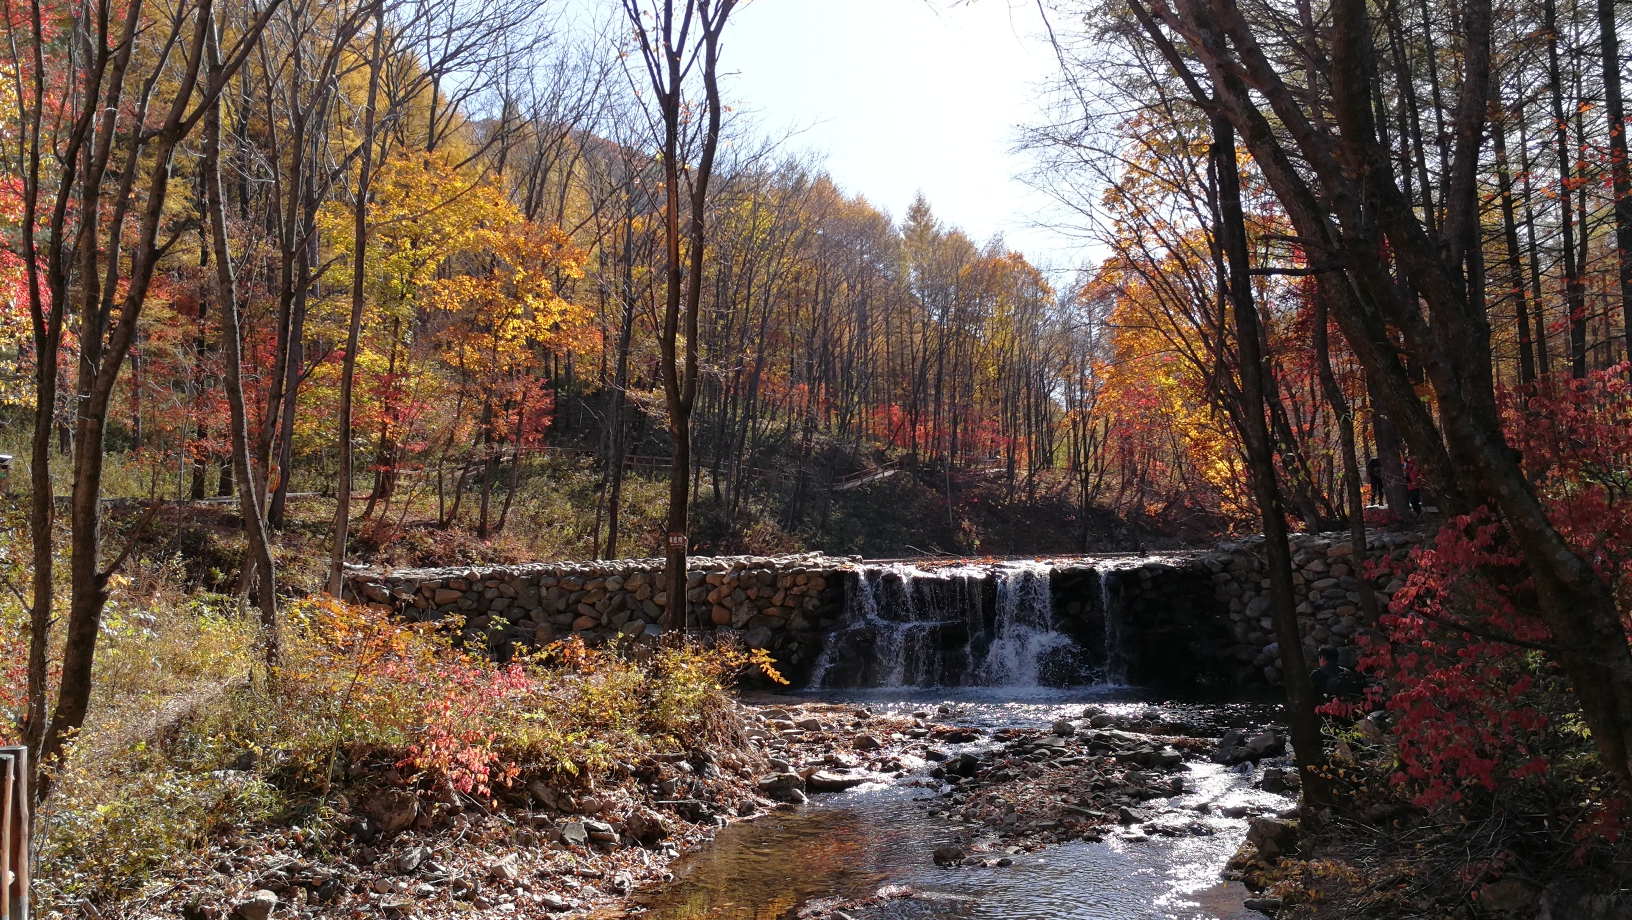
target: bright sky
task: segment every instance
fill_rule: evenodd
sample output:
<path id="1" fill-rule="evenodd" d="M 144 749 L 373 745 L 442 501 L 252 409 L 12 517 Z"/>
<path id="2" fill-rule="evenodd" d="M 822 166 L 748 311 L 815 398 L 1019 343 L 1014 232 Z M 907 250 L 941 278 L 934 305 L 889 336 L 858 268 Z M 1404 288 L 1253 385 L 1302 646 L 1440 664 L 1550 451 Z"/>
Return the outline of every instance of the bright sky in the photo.
<path id="1" fill-rule="evenodd" d="M 752 0 L 733 14 L 722 52 L 723 69 L 737 74 L 724 88 L 731 104 L 751 112 L 767 132 L 796 132 L 790 143 L 822 155 L 822 164 L 848 193 L 860 193 L 899 219 L 920 189 L 942 221 L 962 227 L 979 245 L 995 234 L 1042 266 L 1073 268 L 1079 255 L 1067 239 L 1034 226 L 1048 209 L 1048 200 L 1015 178 L 1027 168 L 1027 156 L 1013 152 L 1019 124 L 1037 121 L 1036 87 L 1055 71 L 1055 57 L 1041 35 L 1042 23 L 1033 0 Z"/>

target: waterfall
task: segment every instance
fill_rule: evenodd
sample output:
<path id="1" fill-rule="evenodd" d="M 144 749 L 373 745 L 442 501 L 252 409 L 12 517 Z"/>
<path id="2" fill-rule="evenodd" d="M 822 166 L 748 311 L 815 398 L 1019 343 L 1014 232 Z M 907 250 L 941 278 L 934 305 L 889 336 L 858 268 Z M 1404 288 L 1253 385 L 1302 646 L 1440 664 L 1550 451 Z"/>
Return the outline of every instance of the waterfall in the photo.
<path id="1" fill-rule="evenodd" d="M 1087 655 L 1055 622 L 1051 565 L 1039 562 L 1011 562 L 996 564 L 925 567 L 909 564 L 869 565 L 847 574 L 845 609 L 809 674 L 809 687 L 867 687 L 884 688 L 970 686 L 1030 688 L 1083 682 L 1088 676 Z"/>
<path id="2" fill-rule="evenodd" d="M 980 683 L 987 686 L 1024 687 L 1039 687 L 1045 664 L 1052 653 L 1073 647 L 1072 640 L 1055 628 L 1051 581 L 1051 566 L 1038 562 L 1005 563 L 996 570 L 998 608 L 994 636 L 978 674 Z"/>
<path id="3" fill-rule="evenodd" d="M 1123 643 L 1123 622 L 1120 595 L 1114 584 L 1114 569 L 1106 568 L 1098 570 L 1099 599 L 1104 635 L 1103 645 L 1105 658 L 1104 679 L 1106 683 L 1121 685 L 1126 683 L 1128 665 Z"/>
<path id="4" fill-rule="evenodd" d="M 969 565 L 926 570 L 907 563 L 864 568 L 847 575 L 845 611 L 836 631 L 829 637 L 809 676 L 809 686 L 923 687 L 966 684 L 973 651 L 984 621 L 984 570 Z"/>

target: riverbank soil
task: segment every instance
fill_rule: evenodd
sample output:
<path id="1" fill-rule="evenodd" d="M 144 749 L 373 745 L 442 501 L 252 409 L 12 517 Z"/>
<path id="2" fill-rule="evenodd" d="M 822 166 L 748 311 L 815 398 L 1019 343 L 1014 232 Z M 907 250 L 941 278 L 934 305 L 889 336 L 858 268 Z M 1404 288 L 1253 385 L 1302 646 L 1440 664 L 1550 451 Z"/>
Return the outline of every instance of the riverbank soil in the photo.
<path id="1" fill-rule="evenodd" d="M 1245 882 L 1271 917 L 1316 920 L 1415 918 L 1537 920 L 1624 920 L 1632 916 L 1632 852 L 1620 830 L 1621 813 L 1609 785 L 1577 741 L 1574 752 L 1554 751 L 1558 766 L 1543 776 L 1504 785 L 1497 794 L 1468 781 L 1465 794 L 1430 804 L 1410 791 L 1419 788 L 1401 769 L 1393 736 L 1378 727 L 1378 719 L 1363 719 L 1337 732 L 1330 771 L 1336 791 L 1334 806 L 1318 810 L 1305 806 L 1280 821 L 1254 820 L 1245 842 L 1228 863 L 1227 877 Z"/>
<path id="2" fill-rule="evenodd" d="M 264 920 L 269 916 L 504 917 L 615 911 L 626 908 L 633 892 L 668 880 L 667 866 L 679 855 L 706 845 L 716 829 L 801 800 L 818 763 L 883 775 L 901 769 L 883 749 L 855 752 L 851 727 L 897 738 L 911 720 L 871 717 L 850 707 L 806 706 L 796 710 L 803 727 L 781 749 L 805 774 L 780 757 L 768 754 L 763 743 L 782 721 L 733 704 L 720 714 L 722 743 L 621 757 L 600 776 L 537 778 L 494 787 L 492 796 L 462 794 L 423 777 L 408 776 L 389 755 L 364 756 L 345 765 L 322 817 L 307 828 L 271 825 L 214 828 L 206 844 L 180 866 L 166 867 L 164 884 L 139 906 L 196 920 Z M 256 770 L 246 761 L 245 782 Z"/>
<path id="3" fill-rule="evenodd" d="M 401 917 L 616 916 L 665 891 L 675 859 L 708 847 L 719 829 L 790 809 L 831 807 L 854 789 L 918 791 L 928 832 L 901 856 L 906 866 L 967 871 L 1009 868 L 1020 857 L 1073 841 L 1096 843 L 1110 836 L 1183 837 L 1218 834 L 1219 822 L 1269 814 L 1291 802 L 1278 794 L 1219 814 L 1203 806 L 1169 807 L 1186 792 L 1187 764 L 1208 761 L 1218 748 L 1215 729 L 1124 706 L 1116 716 L 1099 706 L 1043 725 L 972 726 L 957 703 L 921 710 L 794 699 L 728 705 L 717 713 L 712 744 L 620 756 L 596 776 L 514 777 L 485 795 L 457 792 L 428 774 L 414 775 L 385 750 L 339 758 L 326 800 L 299 822 L 222 817 L 196 849 L 162 867 L 135 897 L 98 906 L 98 916 L 178 915 L 192 920 L 266 920 L 270 917 Z M 242 757 L 225 781 L 242 785 L 280 781 L 277 757 Z M 850 900 L 830 898 L 805 911 L 805 917 L 864 910 L 879 895 L 872 891 Z M 1259 732 L 1255 748 L 1240 748 L 1244 763 L 1269 755 L 1279 742 Z M 914 897 L 912 890 L 895 890 L 885 901 Z"/>

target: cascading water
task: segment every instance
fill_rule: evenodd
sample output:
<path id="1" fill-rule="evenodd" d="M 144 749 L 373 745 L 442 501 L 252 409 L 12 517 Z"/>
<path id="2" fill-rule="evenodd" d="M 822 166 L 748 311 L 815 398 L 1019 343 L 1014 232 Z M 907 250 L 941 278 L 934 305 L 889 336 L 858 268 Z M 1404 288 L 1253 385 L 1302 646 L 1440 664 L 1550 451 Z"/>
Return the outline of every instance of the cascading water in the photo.
<path id="1" fill-rule="evenodd" d="M 927 687 L 967 683 L 972 660 L 969 654 L 984 626 L 984 570 L 974 567 L 955 567 L 927 570 L 908 564 L 893 564 L 854 571 L 848 576 L 845 612 L 837 630 L 830 636 L 810 675 L 809 686 Z"/>
<path id="2" fill-rule="evenodd" d="M 810 673 L 808 684 L 812 688 L 977 686 L 1025 688 L 1086 683 L 1098 672 L 1089 662 L 1100 650 L 1083 648 L 1056 624 L 1052 587 L 1053 569 L 1048 563 L 1029 561 L 940 567 L 894 564 L 863 567 L 848 574 L 845 611 Z"/>
<path id="3" fill-rule="evenodd" d="M 1035 687 L 1040 685 L 1045 663 L 1057 651 L 1072 648 L 1072 640 L 1055 628 L 1051 581 L 1051 566 L 1038 562 L 1005 563 L 996 570 L 998 608 L 993 639 L 978 672 L 979 683 L 986 686 Z"/>
<path id="4" fill-rule="evenodd" d="M 1113 569 L 1103 569 L 1098 572 L 1100 610 L 1103 623 L 1105 661 L 1103 674 L 1105 682 L 1120 685 L 1125 684 L 1128 670 L 1122 635 L 1123 624 L 1121 606 Z"/>

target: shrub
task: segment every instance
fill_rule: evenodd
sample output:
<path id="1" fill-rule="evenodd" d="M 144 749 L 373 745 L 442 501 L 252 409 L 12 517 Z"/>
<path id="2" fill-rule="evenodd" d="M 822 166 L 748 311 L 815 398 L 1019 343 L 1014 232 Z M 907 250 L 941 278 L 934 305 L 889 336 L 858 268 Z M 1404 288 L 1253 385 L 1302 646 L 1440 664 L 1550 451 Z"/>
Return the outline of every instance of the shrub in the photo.
<path id="1" fill-rule="evenodd" d="M 1524 561 L 1501 522 L 1485 508 L 1448 522 L 1430 547 L 1418 547 L 1400 572 L 1406 581 L 1381 620 L 1382 638 L 1369 642 L 1360 664 L 1388 680 L 1388 708 L 1396 714 L 1400 764 L 1393 781 L 1408 788 L 1419 805 L 1461 801 L 1472 792 L 1491 793 L 1512 782 L 1545 781 L 1549 768 L 1565 757 L 1575 762 L 1565 776 L 1593 775 L 1595 762 L 1566 680 L 1542 653 L 1552 638 L 1534 613 L 1534 588 Z M 1632 394 L 1624 365 L 1577 381 L 1554 375 L 1521 392 L 1504 392 L 1501 397 L 1509 441 L 1518 451 L 1551 520 L 1576 551 L 1610 583 L 1624 616 L 1632 611 Z M 1600 814 L 1617 815 L 1621 806 L 1613 801 Z"/>

